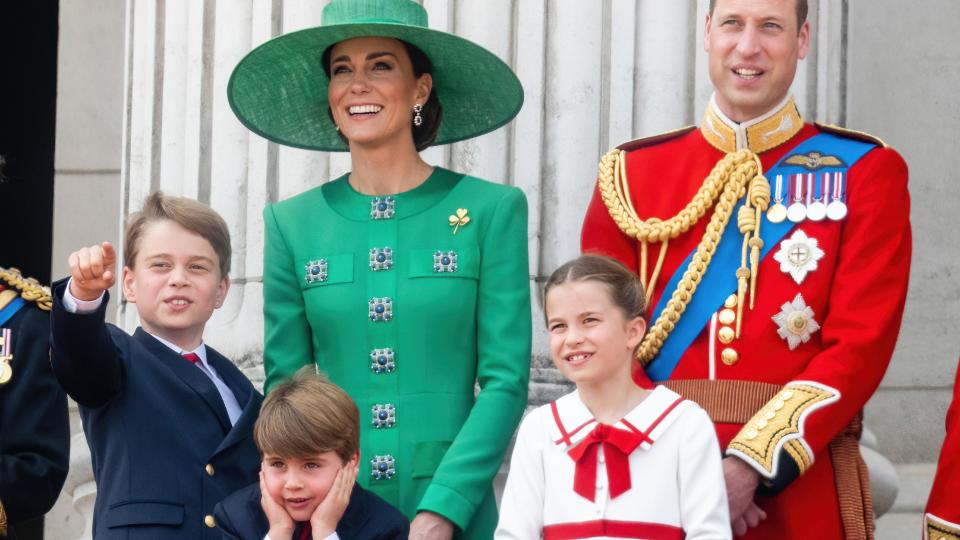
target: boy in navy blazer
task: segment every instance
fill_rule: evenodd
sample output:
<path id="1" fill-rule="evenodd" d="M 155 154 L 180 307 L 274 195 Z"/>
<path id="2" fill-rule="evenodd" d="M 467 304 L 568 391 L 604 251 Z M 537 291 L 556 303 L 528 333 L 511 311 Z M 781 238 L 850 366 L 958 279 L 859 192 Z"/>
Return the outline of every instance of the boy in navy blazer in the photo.
<path id="1" fill-rule="evenodd" d="M 203 344 L 203 328 L 215 309 L 221 307 L 229 287 L 230 239 L 225 221 L 209 207 L 192 200 L 151 193 L 142 210 L 129 217 L 125 235 L 122 288 L 127 301 L 136 304 L 141 325 L 132 337 L 104 320 L 109 289 L 114 285 L 116 254 L 108 241 L 70 254 L 71 277 L 54 284 L 53 294 L 51 363 L 61 385 L 79 405 L 97 486 L 93 531 L 94 539 L 219 539 L 212 513 L 215 504 L 232 492 L 256 480 L 259 458 L 251 433 L 263 398 L 228 359 Z"/>
<path id="2" fill-rule="evenodd" d="M 216 507 L 215 516 L 226 540 L 337 540 L 408 540 L 409 523 L 401 512 L 373 493 L 355 484 L 359 458 L 359 414 L 356 404 L 344 391 L 309 367 L 304 367 L 290 380 L 274 388 L 264 401 L 261 415 L 254 428 L 254 438 L 262 454 L 260 481 L 232 495 Z"/>

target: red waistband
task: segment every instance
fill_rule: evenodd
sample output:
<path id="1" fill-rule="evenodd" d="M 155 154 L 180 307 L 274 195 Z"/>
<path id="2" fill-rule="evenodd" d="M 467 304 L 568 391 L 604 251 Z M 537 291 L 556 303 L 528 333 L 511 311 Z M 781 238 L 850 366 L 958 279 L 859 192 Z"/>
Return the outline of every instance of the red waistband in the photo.
<path id="1" fill-rule="evenodd" d="M 686 536 L 681 528 L 668 525 L 653 523 L 617 521 L 609 520 L 598 520 L 588 522 L 556 524 L 544 526 L 543 533 L 543 540 L 572 540 L 597 537 L 629 538 L 655 540 L 683 540 Z"/>

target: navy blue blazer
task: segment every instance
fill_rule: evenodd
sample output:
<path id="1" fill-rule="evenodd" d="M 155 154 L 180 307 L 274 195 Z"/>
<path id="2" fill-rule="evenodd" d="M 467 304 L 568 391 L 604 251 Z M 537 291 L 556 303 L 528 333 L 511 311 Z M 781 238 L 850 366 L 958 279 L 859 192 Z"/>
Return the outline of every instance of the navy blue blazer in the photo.
<path id="1" fill-rule="evenodd" d="M 0 315 L 0 328 L 11 328 L 11 347 L 14 357 L 10 363 L 14 373 L 8 383 L 0 386 L 0 500 L 9 521 L 7 540 L 18 538 L 15 530 L 17 524 L 44 514 L 54 505 L 67 475 L 69 459 L 69 426 L 66 396 L 56 381 L 49 362 L 49 316 L 31 302 L 24 305 L 8 319 L 9 312 Z"/>
<path id="2" fill-rule="evenodd" d="M 409 532 L 409 523 L 402 513 L 374 493 L 355 485 L 352 491 L 349 503 L 336 529 L 336 533 L 341 540 L 407 540 Z M 233 494 L 216 506 L 215 515 L 218 527 L 222 533 L 222 538 L 232 540 L 262 540 L 269 530 L 269 524 L 261 506 L 261 493 L 258 482 Z M 299 539 L 300 529 L 299 525 L 292 538 Z"/>
<path id="3" fill-rule="evenodd" d="M 252 429 L 263 399 L 250 382 L 229 360 L 207 346 L 207 359 L 237 398 L 243 412 L 232 428 L 221 397 L 213 383 L 201 370 L 139 327 L 132 337 L 115 326 L 104 323 L 107 297 L 95 313 L 75 314 L 66 311 L 61 301 L 67 280 L 53 284 L 54 305 L 51 316 L 51 361 L 55 374 L 66 391 L 79 405 L 98 490 L 94 512 L 93 535 L 97 540 L 195 539 L 219 539 L 212 517 L 214 505 L 231 493 L 258 479 L 260 456 L 252 438 Z"/>

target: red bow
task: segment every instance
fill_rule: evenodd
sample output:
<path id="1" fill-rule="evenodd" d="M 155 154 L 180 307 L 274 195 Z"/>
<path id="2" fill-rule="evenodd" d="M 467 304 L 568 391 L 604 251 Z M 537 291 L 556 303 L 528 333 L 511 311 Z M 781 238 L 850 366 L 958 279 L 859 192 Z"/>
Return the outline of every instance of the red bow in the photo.
<path id="1" fill-rule="evenodd" d="M 588 436 L 575 446 L 568 450 L 568 454 L 576 462 L 574 482 L 574 491 L 590 501 L 595 501 L 598 451 L 602 444 L 604 453 L 611 500 L 631 489 L 629 455 L 644 441 L 653 442 L 643 433 L 618 429 L 606 424 L 598 424 Z"/>

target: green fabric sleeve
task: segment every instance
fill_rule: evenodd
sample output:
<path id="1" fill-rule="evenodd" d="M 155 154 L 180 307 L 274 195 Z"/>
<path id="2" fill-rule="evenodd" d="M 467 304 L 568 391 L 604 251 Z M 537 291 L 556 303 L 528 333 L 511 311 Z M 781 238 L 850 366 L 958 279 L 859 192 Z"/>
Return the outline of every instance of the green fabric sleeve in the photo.
<path id="1" fill-rule="evenodd" d="M 531 353 L 531 313 L 527 237 L 527 202 L 522 191 L 512 187 L 498 203 L 490 224 L 481 240 L 481 261 L 477 303 L 477 375 L 480 391 L 468 417 L 440 464 L 417 510 L 434 512 L 447 518 L 462 530 L 466 528 L 489 490 L 526 405 Z"/>
<path id="2" fill-rule="evenodd" d="M 268 393 L 274 386 L 288 379 L 300 368 L 311 363 L 313 358 L 311 331 L 306 315 L 299 279 L 294 271 L 295 267 L 291 253 L 277 223 L 273 205 L 266 207 L 263 214 L 265 227 L 264 268 L 263 292 L 264 296 L 264 361 L 265 377 L 264 394 Z"/>

